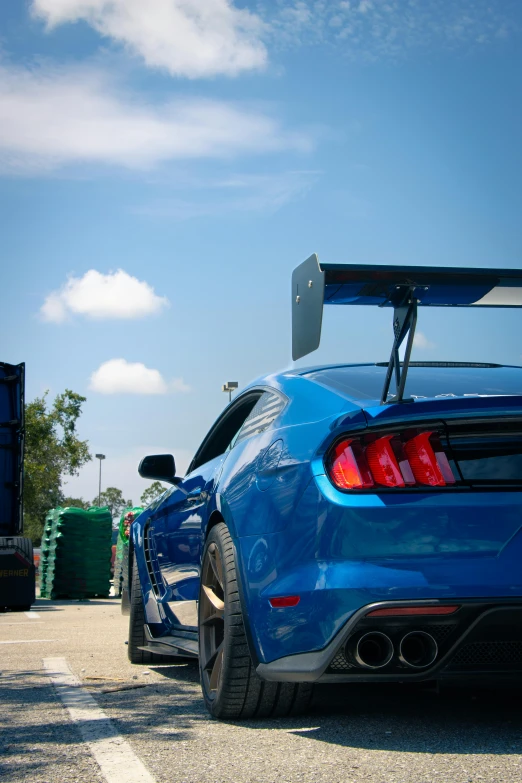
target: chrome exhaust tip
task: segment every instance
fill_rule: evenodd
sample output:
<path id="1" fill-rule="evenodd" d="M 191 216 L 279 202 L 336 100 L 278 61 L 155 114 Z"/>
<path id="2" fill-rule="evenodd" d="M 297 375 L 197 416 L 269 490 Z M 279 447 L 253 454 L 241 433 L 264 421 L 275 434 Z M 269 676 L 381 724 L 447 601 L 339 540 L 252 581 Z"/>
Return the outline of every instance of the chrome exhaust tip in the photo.
<path id="1" fill-rule="evenodd" d="M 352 654 L 357 664 L 363 668 L 375 670 L 386 666 L 393 659 L 394 649 L 391 639 L 385 634 L 380 632 L 369 632 L 359 638 Z"/>
<path id="2" fill-rule="evenodd" d="M 434 637 L 430 634 L 423 631 L 412 631 L 404 636 L 401 641 L 399 647 L 399 660 L 408 667 L 418 669 L 425 668 L 433 664 L 437 657 L 438 653 L 438 647 Z"/>

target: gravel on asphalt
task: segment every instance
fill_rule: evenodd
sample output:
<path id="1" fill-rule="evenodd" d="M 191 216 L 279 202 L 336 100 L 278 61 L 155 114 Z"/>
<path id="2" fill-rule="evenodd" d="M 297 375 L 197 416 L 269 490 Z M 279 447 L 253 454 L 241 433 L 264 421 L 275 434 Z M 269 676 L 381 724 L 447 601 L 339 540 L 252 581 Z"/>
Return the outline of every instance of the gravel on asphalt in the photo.
<path id="1" fill-rule="evenodd" d="M 205 710 L 199 688 L 197 664 L 185 661 L 173 666 L 132 666 L 126 658 L 127 618 L 121 616 L 117 599 L 77 602 L 39 600 L 34 608 L 40 614 L 41 624 L 19 614 L 0 614 L 0 641 L 18 642 L 1 646 L 0 770 L 6 783 L 97 783 L 104 780 L 43 671 L 42 658 L 61 656 L 107 714 L 158 783 L 402 783 L 522 783 L 522 690 L 511 687 L 490 690 L 472 688 L 435 690 L 394 686 L 323 686 L 318 688 L 311 713 L 304 717 L 246 722 L 221 722 L 211 719 Z"/>

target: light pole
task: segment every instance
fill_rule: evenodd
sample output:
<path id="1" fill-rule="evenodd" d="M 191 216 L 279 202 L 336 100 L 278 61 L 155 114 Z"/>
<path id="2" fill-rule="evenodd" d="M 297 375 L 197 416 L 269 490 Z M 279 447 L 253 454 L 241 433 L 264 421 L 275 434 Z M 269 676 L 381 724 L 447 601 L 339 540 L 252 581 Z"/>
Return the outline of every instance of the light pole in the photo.
<path id="1" fill-rule="evenodd" d="M 232 392 L 232 391 L 237 389 L 238 387 L 238 382 L 230 382 L 230 381 L 223 385 L 222 386 L 222 391 L 224 392 L 228 392 L 229 396 L 229 402 L 231 402 Z"/>
<path id="2" fill-rule="evenodd" d="M 100 460 L 99 461 L 99 491 L 98 504 L 100 507 L 101 503 L 101 474 L 102 462 L 105 458 L 105 454 L 96 454 L 95 457 Z"/>

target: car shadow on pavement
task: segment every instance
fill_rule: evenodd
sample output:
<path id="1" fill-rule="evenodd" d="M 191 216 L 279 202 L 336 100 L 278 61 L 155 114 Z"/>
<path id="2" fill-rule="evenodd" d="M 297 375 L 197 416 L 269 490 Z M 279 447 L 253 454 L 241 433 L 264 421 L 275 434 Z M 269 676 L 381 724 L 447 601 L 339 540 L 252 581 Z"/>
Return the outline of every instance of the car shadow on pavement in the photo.
<path id="1" fill-rule="evenodd" d="M 318 686 L 310 712 L 300 717 L 262 719 L 251 721 L 217 722 L 207 714 L 200 691 L 197 661 L 184 661 L 174 665 L 136 666 L 129 680 L 145 687 L 104 693 L 102 688 L 90 690 L 114 724 L 116 731 L 129 738 L 153 735 L 169 744 L 201 739 L 201 724 L 212 722 L 214 729 L 228 737 L 228 723 L 249 732 L 256 730 L 281 732 L 334 746 L 357 749 L 434 754 L 513 755 L 522 753 L 522 734 L 521 689 L 444 688 L 440 693 L 420 687 L 388 685 L 350 685 Z M 51 686 L 36 687 L 30 675 L 42 676 L 41 670 L 0 677 L 4 706 L 19 709 L 24 705 L 33 711 L 34 721 L 23 721 L 23 731 L 7 731 L 0 743 L 0 758 L 7 762 L 12 753 L 24 754 L 22 763 L 28 773 L 36 765 L 41 768 L 57 762 L 53 748 L 73 746 L 78 742 L 77 729 L 62 718 L 59 723 L 50 713 L 60 704 Z M 47 745 L 49 752 L 39 757 L 26 752 Z"/>
<path id="2" fill-rule="evenodd" d="M 320 742 L 362 749 L 375 749 L 417 753 L 472 754 L 500 754 L 513 755 L 522 753 L 522 684 L 491 688 L 465 687 L 447 687 L 394 685 L 336 685 L 316 686 L 313 702 L 308 714 L 299 717 L 232 722 L 248 729 L 282 729 Z M 189 662 L 175 666 L 149 667 L 170 681 L 173 687 L 172 698 L 165 706 L 156 704 L 156 709 L 170 711 L 187 720 L 187 728 L 194 719 L 210 719 L 205 710 L 200 690 L 197 662 Z M 157 714 L 158 724 L 169 719 L 166 715 Z M 143 704 L 144 691 L 137 691 L 143 695 L 136 699 Z"/>
<path id="3" fill-rule="evenodd" d="M 317 686 L 312 709 L 300 727 L 296 728 L 293 733 L 298 734 L 304 731 L 308 739 L 355 748 L 419 753 L 470 754 L 522 754 L 522 714 L 520 708 L 522 687 L 510 688 L 445 687 L 440 690 L 434 688 L 379 684 L 381 685 L 353 685 Z"/>
<path id="4" fill-rule="evenodd" d="M 199 673 L 198 660 L 194 658 L 180 658 L 178 663 L 172 664 L 164 664 L 150 665 L 148 668 L 153 671 L 168 679 L 199 683 Z"/>

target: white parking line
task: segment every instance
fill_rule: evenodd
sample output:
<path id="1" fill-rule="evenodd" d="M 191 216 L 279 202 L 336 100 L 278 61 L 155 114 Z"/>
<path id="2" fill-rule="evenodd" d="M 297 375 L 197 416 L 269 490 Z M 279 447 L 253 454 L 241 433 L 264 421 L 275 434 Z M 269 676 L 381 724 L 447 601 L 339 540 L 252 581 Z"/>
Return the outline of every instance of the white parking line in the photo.
<path id="1" fill-rule="evenodd" d="M 32 620 L 38 620 L 40 619 L 40 615 L 36 612 L 32 612 L 30 611 L 28 612 L 24 612 L 25 616 Z"/>
<path id="2" fill-rule="evenodd" d="M 35 640 L 18 640 L 0 641 L 0 644 L 19 644 L 30 643 L 51 642 L 56 642 L 61 640 L 53 639 L 37 639 Z"/>
<path id="3" fill-rule="evenodd" d="M 90 694 L 82 687 L 80 681 L 70 670 L 65 658 L 45 658 L 43 662 L 48 675 L 55 686 L 57 694 L 68 711 L 72 721 L 76 723 L 83 739 L 88 745 L 91 752 L 98 764 L 107 783 L 156 783 L 153 778 L 127 742 L 117 731 L 114 725 Z"/>

